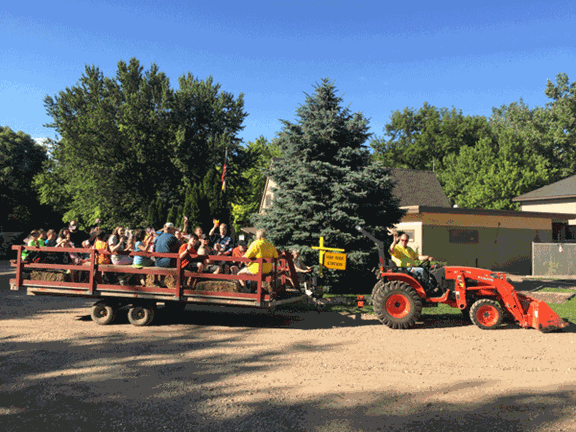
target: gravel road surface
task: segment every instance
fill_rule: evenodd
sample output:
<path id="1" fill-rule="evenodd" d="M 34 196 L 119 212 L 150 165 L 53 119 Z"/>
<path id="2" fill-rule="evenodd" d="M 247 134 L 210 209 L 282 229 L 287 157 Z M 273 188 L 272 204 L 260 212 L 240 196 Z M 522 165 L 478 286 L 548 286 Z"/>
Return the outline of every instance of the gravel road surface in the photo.
<path id="1" fill-rule="evenodd" d="M 396 331 L 380 325 L 372 316 L 308 312 L 267 312 L 234 309 L 189 307 L 181 317 L 160 313 L 155 326 L 139 328 L 128 324 L 125 317 L 111 326 L 98 326 L 89 319 L 91 303 L 80 299 L 26 296 L 24 291 L 9 291 L 9 273 L 0 271 L 0 423 L 2 431 L 415 431 L 576 431 L 576 325 L 561 333 L 546 334 L 509 325 L 494 331 L 483 331 L 454 316 L 425 317 L 416 329 Z"/>

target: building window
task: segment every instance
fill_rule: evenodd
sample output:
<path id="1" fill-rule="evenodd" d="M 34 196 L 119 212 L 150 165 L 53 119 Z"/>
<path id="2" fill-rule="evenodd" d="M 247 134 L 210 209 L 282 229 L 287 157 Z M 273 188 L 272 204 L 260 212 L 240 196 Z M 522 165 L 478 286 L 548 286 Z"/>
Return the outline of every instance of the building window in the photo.
<path id="1" fill-rule="evenodd" d="M 414 237 L 415 233 L 415 230 L 400 230 L 398 231 L 403 231 L 409 238 L 409 242 L 413 242 L 415 241 Z"/>
<path id="2" fill-rule="evenodd" d="M 479 241 L 479 232 L 476 230 L 453 229 L 449 231 L 449 242 L 457 244 L 477 244 Z"/>

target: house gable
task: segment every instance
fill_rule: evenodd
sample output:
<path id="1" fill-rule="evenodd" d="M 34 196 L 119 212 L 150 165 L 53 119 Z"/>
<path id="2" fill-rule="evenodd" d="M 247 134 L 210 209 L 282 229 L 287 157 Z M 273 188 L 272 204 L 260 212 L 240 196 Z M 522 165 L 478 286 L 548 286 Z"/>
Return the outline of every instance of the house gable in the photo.
<path id="1" fill-rule="evenodd" d="M 544 202 L 550 200 L 550 201 L 569 198 L 576 199 L 576 175 L 575 175 L 535 190 L 512 199 L 513 202 L 518 202 L 522 203 L 526 202 L 537 201 Z"/>
<path id="2" fill-rule="evenodd" d="M 393 195 L 400 200 L 400 207 L 415 206 L 428 206 L 449 208 L 450 204 L 434 172 L 392 168 L 390 170 L 390 176 L 394 182 Z M 260 214 L 267 208 L 271 206 L 274 197 L 273 188 L 277 187 L 275 182 L 268 177 L 266 183 L 259 210 Z M 281 162 L 281 159 L 274 158 L 273 163 Z"/>

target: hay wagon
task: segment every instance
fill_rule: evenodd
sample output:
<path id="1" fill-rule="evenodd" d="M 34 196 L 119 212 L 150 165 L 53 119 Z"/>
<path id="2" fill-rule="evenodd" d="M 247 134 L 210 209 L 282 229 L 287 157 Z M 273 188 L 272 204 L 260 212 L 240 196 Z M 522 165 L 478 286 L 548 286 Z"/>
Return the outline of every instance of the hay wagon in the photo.
<path id="1" fill-rule="evenodd" d="M 220 262 L 239 263 L 259 263 L 259 273 L 235 275 L 229 274 L 196 273 L 181 269 L 181 262 L 178 253 L 155 253 L 133 252 L 128 254 L 160 258 L 165 257 L 176 259 L 176 268 L 147 267 L 139 268 L 128 265 L 98 264 L 97 257 L 100 252 L 93 249 L 12 246 L 17 252 L 17 259 L 10 263 L 16 269 L 16 277 L 10 280 L 10 290 L 26 289 L 28 295 L 48 295 L 91 298 L 95 300 L 91 313 L 92 320 L 103 325 L 112 323 L 120 309 L 127 309 L 129 322 L 139 327 L 152 324 L 159 303 L 174 310 L 181 310 L 188 304 L 198 304 L 248 307 L 272 310 L 281 304 L 306 301 L 311 291 L 301 287 L 290 254 L 282 250 L 278 259 L 253 259 L 222 256 L 210 256 L 200 257 Z M 45 257 L 49 256 L 58 263 L 50 263 L 42 259 L 38 262 L 26 262 L 21 259 L 22 250 L 30 250 Z M 84 264 L 63 263 L 61 258 L 70 253 L 85 254 Z M 267 274 L 262 273 L 262 263 L 272 263 L 273 271 Z M 140 283 L 141 275 L 145 276 L 145 286 Z M 245 281 L 247 288 L 240 286 L 240 280 Z M 163 281 L 162 286 L 158 286 L 160 277 Z"/>

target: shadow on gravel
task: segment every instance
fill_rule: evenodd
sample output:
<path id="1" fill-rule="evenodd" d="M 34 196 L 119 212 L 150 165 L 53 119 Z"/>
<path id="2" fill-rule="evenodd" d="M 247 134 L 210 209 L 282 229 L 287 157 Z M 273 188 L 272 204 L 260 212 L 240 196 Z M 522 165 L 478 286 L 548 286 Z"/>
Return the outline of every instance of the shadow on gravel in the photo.
<path id="1" fill-rule="evenodd" d="M 298 386 L 299 377 L 294 377 L 294 385 L 289 389 L 274 386 L 276 366 L 291 364 L 291 355 L 303 351 L 316 352 L 320 359 L 332 346 L 292 344 L 281 351 L 271 350 L 248 355 L 243 337 L 250 329 L 214 340 L 202 339 L 203 328 L 195 328 L 170 337 L 158 334 L 155 338 L 119 334 L 45 343 L 0 341 L 0 421 L 5 431 L 55 430 L 62 432 L 83 430 L 98 431 L 250 431 L 406 431 L 410 432 L 455 431 L 519 431 L 561 430 L 573 426 L 573 414 L 576 409 L 576 396 L 572 387 L 550 391 L 523 391 L 488 397 L 495 384 L 484 380 L 462 382 L 431 390 L 415 390 L 409 393 L 395 392 L 355 392 L 348 389 L 314 398 L 301 398 L 296 402 L 287 402 L 282 398 L 283 390 L 290 391 Z M 248 393 L 241 380 L 244 375 L 258 373 L 266 384 Z M 239 353 L 223 356 L 216 348 L 224 345 L 239 349 Z M 480 400 L 470 401 L 470 393 L 480 394 Z"/>
<path id="2" fill-rule="evenodd" d="M 0 307 L 1 305 L 0 321 L 4 319 L 23 318 L 45 313 L 56 313 L 59 311 L 85 307 L 93 303 L 89 299 L 52 296 L 27 296 L 25 287 L 18 291 L 10 291 L 9 280 L 15 277 L 13 273 L 4 273 L 0 275 Z"/>
<path id="3" fill-rule="evenodd" d="M 451 328 L 468 326 L 473 325 L 470 320 L 466 318 L 460 314 L 423 314 L 419 322 L 416 323 L 416 328 Z"/>
<path id="4" fill-rule="evenodd" d="M 334 312 L 324 312 L 308 311 L 302 312 L 280 311 L 272 312 L 264 310 L 245 308 L 221 307 L 212 307 L 188 305 L 183 312 L 175 312 L 159 307 L 152 327 L 159 327 L 175 325 L 202 326 L 219 326 L 231 328 L 278 328 L 306 330 L 382 325 L 377 320 L 358 314 L 347 315 Z M 120 311 L 113 325 L 129 325 L 125 311 Z M 90 315 L 77 316 L 77 320 L 84 321 L 91 321 Z"/>
<path id="5" fill-rule="evenodd" d="M 244 335 L 253 331 L 249 329 L 238 330 L 214 340 L 203 338 L 204 329 L 196 327 L 179 331 L 177 335 L 151 334 L 132 336 L 118 333 L 83 338 L 72 341 L 30 342 L 0 341 L 0 423 L 5 431 L 44 430 L 70 431 L 74 430 L 115 431 L 138 430 L 198 430 L 195 426 L 212 424 L 220 409 L 208 406 L 237 391 L 235 387 L 225 386 L 221 383 L 223 379 L 256 372 L 262 374 L 262 379 L 273 376 L 273 369 L 288 361 L 284 355 L 301 351 L 322 353 L 332 347 L 320 343 L 311 345 L 301 343 L 285 346 L 282 351 L 259 349 L 256 355 L 246 349 Z M 217 348 L 226 347 L 227 355 L 223 356 Z M 205 415 L 202 406 L 207 404 Z"/>
<path id="6" fill-rule="evenodd" d="M 258 405 L 253 414 L 230 421 L 221 421 L 202 430 L 208 431 L 227 430 L 247 431 L 261 424 L 270 430 L 317 431 L 393 431 L 416 432 L 457 431 L 501 431 L 518 432 L 539 431 L 562 420 L 572 426 L 573 411 L 576 407 L 576 398 L 573 390 L 538 393 L 527 392 L 510 394 L 475 403 L 460 403 L 435 400 L 437 396 L 461 392 L 466 386 L 470 389 L 481 388 L 485 383 L 480 381 L 471 384 L 463 383 L 440 389 L 433 392 L 420 392 L 391 394 L 351 393 L 333 394 L 321 399 L 290 405 L 277 405 L 270 407 Z M 549 430 L 567 430 L 560 428 L 552 428 Z"/>
<path id="7" fill-rule="evenodd" d="M 381 325 L 375 320 L 362 318 L 361 314 L 353 314 L 347 315 L 326 311 L 319 313 L 314 310 L 308 310 L 304 308 L 296 312 L 286 309 L 279 309 L 274 312 L 252 308 L 247 308 L 187 305 L 184 313 L 170 313 L 159 308 L 157 317 L 154 322 L 154 326 L 161 326 L 178 324 L 199 325 L 217 325 L 229 327 L 272 328 L 317 329 L 339 327 L 354 327 L 374 325 Z M 0 319 L 24 318 L 45 313 L 54 313 L 80 308 L 89 308 L 98 300 L 80 297 L 38 296 L 27 296 L 25 288 L 19 291 L 9 291 L 9 280 L 14 275 L 0 275 L 0 299 L 2 310 L 0 314 Z M 127 319 L 124 314 L 120 313 L 116 324 L 128 324 Z M 87 314 L 76 318 L 82 321 L 89 321 L 91 317 Z"/>

